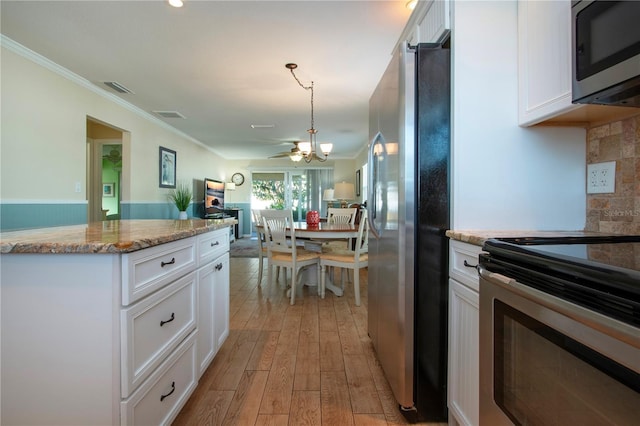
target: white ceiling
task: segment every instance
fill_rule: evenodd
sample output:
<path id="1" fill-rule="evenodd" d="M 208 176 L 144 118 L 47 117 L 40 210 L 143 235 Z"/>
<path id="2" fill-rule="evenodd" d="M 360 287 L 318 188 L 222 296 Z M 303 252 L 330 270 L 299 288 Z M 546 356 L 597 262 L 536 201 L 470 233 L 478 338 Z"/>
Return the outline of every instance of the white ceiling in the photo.
<path id="1" fill-rule="evenodd" d="M 310 93 L 299 86 L 284 65 L 290 62 L 298 63 L 296 74 L 304 85 L 314 82 L 315 127 L 318 131 L 318 141 L 334 143 L 334 158 L 352 158 L 366 145 L 368 137 L 368 100 L 391 58 L 391 53 L 410 15 L 404 0 L 297 1 L 202 1 L 186 0 L 183 8 L 177 9 L 160 0 L 132 1 L 2 1 L 0 5 L 2 34 L 103 88 L 103 81 L 116 81 L 135 93 L 117 95 L 145 111 L 176 111 L 187 117 L 163 120 L 228 159 L 248 159 L 265 158 L 293 147 L 292 140 L 308 140 L 307 130 L 310 126 Z M 273 129 L 251 129 L 252 124 L 275 124 Z"/>

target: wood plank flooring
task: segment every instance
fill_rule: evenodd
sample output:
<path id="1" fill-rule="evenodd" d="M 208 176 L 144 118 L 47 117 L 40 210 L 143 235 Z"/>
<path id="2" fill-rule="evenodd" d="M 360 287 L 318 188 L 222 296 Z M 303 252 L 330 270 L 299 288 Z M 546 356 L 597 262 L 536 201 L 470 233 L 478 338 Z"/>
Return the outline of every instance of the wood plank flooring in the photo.
<path id="1" fill-rule="evenodd" d="M 280 281 L 267 289 L 266 268 L 262 288 L 257 285 L 258 260 L 254 258 L 230 258 L 230 335 L 201 379 L 196 390 L 176 419 L 173 425 L 401 425 L 407 423 L 399 411 L 387 381 L 377 360 L 367 332 L 367 270 L 360 271 L 361 307 L 355 307 L 352 282 L 346 283 L 344 297 L 336 297 L 328 290 L 325 299 L 318 298 L 315 287 L 304 287 L 302 294 L 298 293 L 295 305 L 291 306 Z"/>

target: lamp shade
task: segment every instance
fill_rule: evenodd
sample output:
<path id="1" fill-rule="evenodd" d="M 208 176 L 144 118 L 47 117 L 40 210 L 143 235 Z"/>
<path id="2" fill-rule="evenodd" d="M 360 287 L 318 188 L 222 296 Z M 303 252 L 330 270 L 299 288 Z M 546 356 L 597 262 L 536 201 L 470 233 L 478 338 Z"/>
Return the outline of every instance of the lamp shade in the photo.
<path id="1" fill-rule="evenodd" d="M 334 201 L 336 200 L 334 192 L 334 189 L 325 189 L 323 195 L 323 200 L 326 201 Z"/>
<path id="2" fill-rule="evenodd" d="M 355 187 L 353 183 L 342 182 L 335 184 L 335 188 L 334 193 L 335 197 L 340 200 L 350 200 L 355 199 Z"/>
<path id="3" fill-rule="evenodd" d="M 236 188 L 236 187 L 235 183 L 231 182 L 227 182 L 225 185 L 225 189 L 228 190 L 235 190 Z"/>

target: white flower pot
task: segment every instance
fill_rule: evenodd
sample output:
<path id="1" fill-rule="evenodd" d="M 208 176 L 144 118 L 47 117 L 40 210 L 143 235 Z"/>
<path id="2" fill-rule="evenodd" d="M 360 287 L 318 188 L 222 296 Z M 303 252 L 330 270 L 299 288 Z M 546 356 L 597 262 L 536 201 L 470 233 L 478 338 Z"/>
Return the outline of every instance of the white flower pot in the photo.
<path id="1" fill-rule="evenodd" d="M 180 211 L 179 214 L 179 218 L 180 220 L 184 220 L 188 219 L 188 216 L 186 211 Z"/>

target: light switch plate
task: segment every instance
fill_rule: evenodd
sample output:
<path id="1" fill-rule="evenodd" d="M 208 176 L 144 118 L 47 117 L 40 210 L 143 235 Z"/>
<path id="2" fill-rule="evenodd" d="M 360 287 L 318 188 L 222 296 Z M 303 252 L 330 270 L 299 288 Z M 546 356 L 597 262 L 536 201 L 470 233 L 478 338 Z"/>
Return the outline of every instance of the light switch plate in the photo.
<path id="1" fill-rule="evenodd" d="M 606 162 L 587 165 L 587 194 L 606 193 L 615 193 L 615 172 L 616 164 L 615 160 L 610 162 Z"/>

